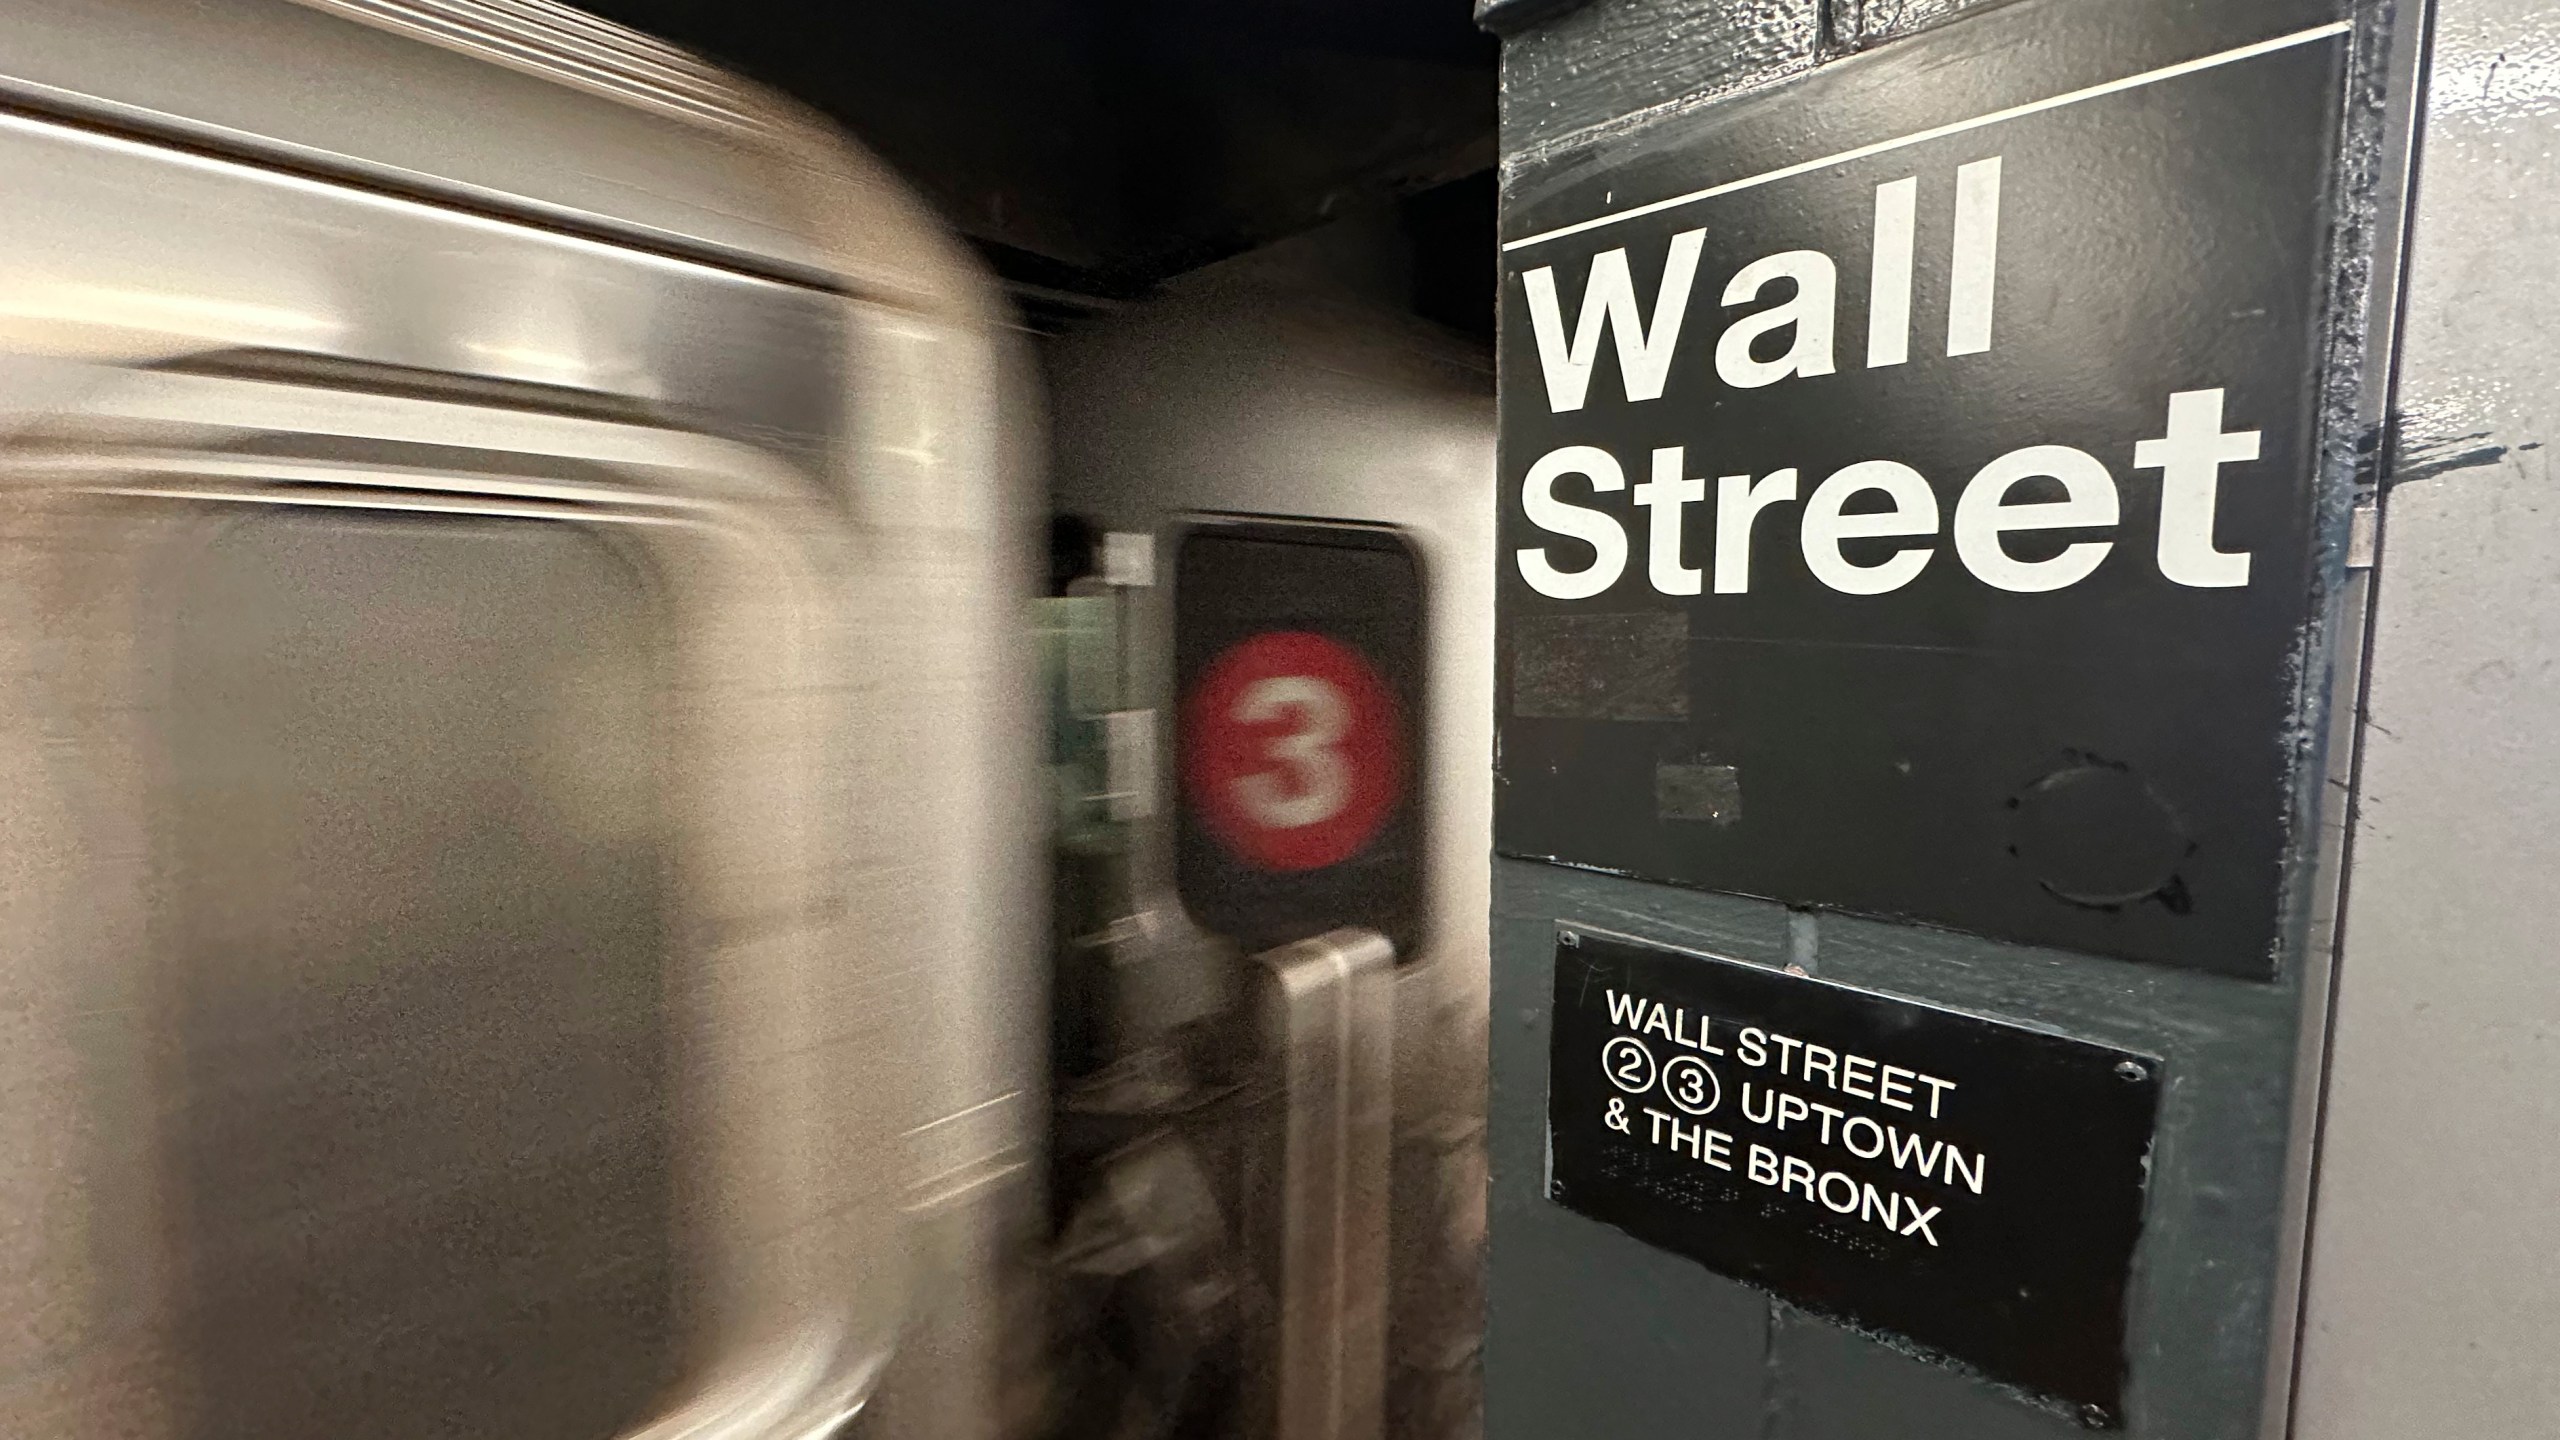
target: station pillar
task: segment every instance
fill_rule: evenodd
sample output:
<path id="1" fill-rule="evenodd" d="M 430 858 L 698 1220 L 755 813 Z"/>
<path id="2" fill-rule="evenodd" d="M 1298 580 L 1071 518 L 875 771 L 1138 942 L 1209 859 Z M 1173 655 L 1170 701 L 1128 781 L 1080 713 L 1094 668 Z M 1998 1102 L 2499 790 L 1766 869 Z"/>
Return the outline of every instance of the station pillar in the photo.
<path id="1" fill-rule="evenodd" d="M 1504 36 L 1496 811 L 1493 904 L 1487 1432 L 1496 1440 L 1749 1436 L 1757 1440 L 2022 1440 L 2095 1430 L 2179 1440 L 2286 1435 L 2300 1386 L 2306 1266 L 2383 492 L 2400 459 L 2389 418 L 2428 7 L 2349 0 L 1478 0 L 1478 20 Z"/>

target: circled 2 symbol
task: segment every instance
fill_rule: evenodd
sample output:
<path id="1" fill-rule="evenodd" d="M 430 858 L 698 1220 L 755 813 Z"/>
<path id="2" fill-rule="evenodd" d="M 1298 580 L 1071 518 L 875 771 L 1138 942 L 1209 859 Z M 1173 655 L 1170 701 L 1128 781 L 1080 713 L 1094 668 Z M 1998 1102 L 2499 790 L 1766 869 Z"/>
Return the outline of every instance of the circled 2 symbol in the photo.
<path id="1" fill-rule="evenodd" d="M 1692 1116 L 1703 1116 L 1716 1109 L 1721 1099 L 1721 1087 L 1717 1076 L 1704 1062 L 1693 1056 L 1683 1055 L 1676 1057 L 1663 1067 L 1661 1081 L 1662 1092 L 1679 1109 Z"/>
<path id="2" fill-rule="evenodd" d="M 1656 1062 L 1648 1047 L 1641 1040 L 1619 1035 L 1606 1043 L 1601 1056 L 1604 1071 L 1611 1083 L 1628 1094 L 1641 1094 L 1653 1087 L 1657 1076 Z"/>

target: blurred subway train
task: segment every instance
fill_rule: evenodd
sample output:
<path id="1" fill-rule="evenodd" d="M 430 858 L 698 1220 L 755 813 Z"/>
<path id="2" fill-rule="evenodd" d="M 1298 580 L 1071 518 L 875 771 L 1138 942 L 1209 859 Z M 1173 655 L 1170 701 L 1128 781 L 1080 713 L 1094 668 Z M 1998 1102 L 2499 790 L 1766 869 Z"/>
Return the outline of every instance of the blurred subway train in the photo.
<path id="1" fill-rule="evenodd" d="M 1322 236 L 1211 268 L 1034 348 L 981 264 L 884 166 L 795 104 L 640 35 L 538 0 L 11 0 L 0 50 L 0 504 L 1 688 L 0 1435 L 95 1440 L 1291 1436 L 1473 1433 L 1491 739 L 1492 401 L 1487 361 L 1344 282 Z"/>

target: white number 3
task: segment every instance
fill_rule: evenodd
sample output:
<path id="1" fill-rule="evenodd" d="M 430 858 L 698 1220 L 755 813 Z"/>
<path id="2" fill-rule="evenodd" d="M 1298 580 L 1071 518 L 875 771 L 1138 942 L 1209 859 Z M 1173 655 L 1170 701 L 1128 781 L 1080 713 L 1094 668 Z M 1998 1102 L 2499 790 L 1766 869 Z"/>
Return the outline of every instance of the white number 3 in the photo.
<path id="1" fill-rule="evenodd" d="M 1336 746 L 1351 722 L 1350 708 L 1338 687 L 1314 676 L 1297 675 L 1262 678 L 1245 687 L 1235 702 L 1232 719 L 1247 724 L 1268 724 L 1294 713 L 1297 728 L 1271 738 L 1264 753 L 1289 771 L 1288 781 L 1269 769 L 1245 775 L 1233 781 L 1237 800 L 1247 816 L 1266 829 L 1294 829 L 1322 823 L 1340 813 L 1351 798 L 1352 780 L 1348 762 Z"/>

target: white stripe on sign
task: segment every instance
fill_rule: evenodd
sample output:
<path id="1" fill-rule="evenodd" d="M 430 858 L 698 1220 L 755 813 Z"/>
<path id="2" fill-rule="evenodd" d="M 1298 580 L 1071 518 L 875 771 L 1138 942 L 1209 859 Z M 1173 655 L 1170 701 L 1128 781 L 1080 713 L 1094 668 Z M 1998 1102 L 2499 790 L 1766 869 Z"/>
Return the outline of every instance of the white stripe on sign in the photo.
<path id="1" fill-rule="evenodd" d="M 1883 153 L 2281 51 L 2349 32 L 2352 22 L 2341 20 L 2115 80 L 1731 181 L 1508 241 L 1500 247 L 1506 253 Z"/>

